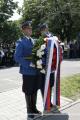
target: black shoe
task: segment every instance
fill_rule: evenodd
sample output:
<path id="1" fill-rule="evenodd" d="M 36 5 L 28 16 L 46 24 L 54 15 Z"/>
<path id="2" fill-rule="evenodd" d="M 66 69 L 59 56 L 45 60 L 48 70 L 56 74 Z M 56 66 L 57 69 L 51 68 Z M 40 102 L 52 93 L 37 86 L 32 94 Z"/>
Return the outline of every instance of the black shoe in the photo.
<path id="1" fill-rule="evenodd" d="M 54 106 L 51 102 L 50 107 L 52 108 Z"/>
<path id="2" fill-rule="evenodd" d="M 34 114 L 32 113 L 33 114 L 28 114 L 28 118 L 34 118 Z"/>
<path id="3" fill-rule="evenodd" d="M 33 120 L 33 118 L 27 117 L 27 120 Z"/>
<path id="4" fill-rule="evenodd" d="M 41 112 L 39 110 L 35 109 L 33 110 L 35 114 L 41 114 Z"/>
<path id="5" fill-rule="evenodd" d="M 42 114 L 39 110 L 35 109 L 34 110 L 34 119 L 42 115 Z"/>
<path id="6" fill-rule="evenodd" d="M 59 108 L 57 105 L 53 105 L 53 107 L 51 109 L 52 112 L 55 113 L 60 113 Z"/>

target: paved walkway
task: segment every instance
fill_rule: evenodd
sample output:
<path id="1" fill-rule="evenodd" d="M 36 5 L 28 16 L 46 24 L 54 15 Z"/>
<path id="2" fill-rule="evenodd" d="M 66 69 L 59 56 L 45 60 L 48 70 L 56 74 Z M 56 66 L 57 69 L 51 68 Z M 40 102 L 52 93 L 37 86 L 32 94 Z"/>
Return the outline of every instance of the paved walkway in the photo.
<path id="1" fill-rule="evenodd" d="M 26 107 L 24 94 L 22 92 L 20 78 L 16 73 L 18 73 L 18 68 L 14 69 L 14 75 L 13 72 L 13 68 L 11 69 L 6 69 L 8 70 L 3 72 L 3 70 L 0 71 L 0 75 L 1 83 L 3 84 L 0 84 L 0 88 L 2 93 L 0 93 L 0 120 L 26 120 L 27 115 L 26 114 Z M 69 115 L 69 120 L 80 120 L 80 100 L 74 103 L 73 102 L 72 100 L 67 99 L 63 97 L 61 97 L 61 108 L 64 110 L 61 112 L 66 113 L 70 114 Z M 70 62 L 64 61 L 65 64 L 63 64 L 62 69 L 62 76 L 65 75 L 63 76 L 68 75 L 70 75 L 74 73 L 80 73 L 79 70 L 80 72 L 80 61 L 72 61 Z M 43 111 L 43 105 L 41 94 L 39 90 L 38 95 L 37 108 L 41 111 Z M 18 87 L 15 85 L 13 84 L 17 82 L 15 78 L 15 75 L 19 80 Z M 10 78 L 8 79 L 9 80 L 4 79 L 4 75 L 5 73 L 5 78 Z M 14 86 L 16 86 L 15 88 L 14 90 Z M 13 78 L 10 77 L 14 76 L 13 77 Z M 67 69 L 66 67 L 67 65 Z M 66 72 L 67 70 L 67 74 Z M 8 81 L 8 84 L 7 82 Z M 3 92 L 4 91 L 6 92 Z"/>
<path id="2" fill-rule="evenodd" d="M 5 92 L 0 93 L 0 120 L 26 120 L 26 106 L 25 101 L 24 97 L 25 98 L 23 93 L 22 92 L 21 87 L 16 89 L 15 89 Z M 43 107 L 41 94 L 39 90 L 38 95 L 37 108 L 41 111 L 43 111 Z M 68 105 L 74 101 L 67 99 L 66 99 L 62 97 L 61 98 L 61 107 Z"/>
<path id="3" fill-rule="evenodd" d="M 72 103 L 67 105 L 68 106 L 63 107 L 62 110 L 63 108 L 62 112 L 64 113 L 68 113 L 69 117 L 69 120 L 80 120 L 80 100 L 77 101 Z"/>

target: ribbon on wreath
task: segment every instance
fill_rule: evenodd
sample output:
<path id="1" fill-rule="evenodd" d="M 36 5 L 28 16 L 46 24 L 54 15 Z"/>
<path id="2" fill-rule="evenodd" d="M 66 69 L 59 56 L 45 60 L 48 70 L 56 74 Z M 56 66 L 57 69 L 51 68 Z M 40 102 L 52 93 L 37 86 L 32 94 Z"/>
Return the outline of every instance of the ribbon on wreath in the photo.
<path id="1" fill-rule="evenodd" d="M 53 105 L 57 105 L 60 106 L 60 62 L 59 57 L 60 59 L 59 55 L 60 56 L 59 46 L 58 42 L 58 38 L 56 36 L 52 36 L 54 37 L 46 38 L 47 40 L 47 51 L 48 49 L 47 53 L 46 68 L 45 81 L 44 96 L 44 110 L 50 111 L 50 75 L 52 68 L 51 69 L 52 65 L 52 62 L 55 62 L 53 61 L 54 53 L 53 55 L 55 48 L 54 46 L 56 46 L 57 51 L 57 55 L 56 68 L 55 73 L 54 88 L 53 103 Z"/>

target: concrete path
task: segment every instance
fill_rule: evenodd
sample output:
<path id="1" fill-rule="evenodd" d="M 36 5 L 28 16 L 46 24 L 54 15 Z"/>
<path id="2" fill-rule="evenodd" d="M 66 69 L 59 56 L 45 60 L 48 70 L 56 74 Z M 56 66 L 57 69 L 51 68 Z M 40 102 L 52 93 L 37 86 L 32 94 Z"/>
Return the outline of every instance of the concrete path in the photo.
<path id="1" fill-rule="evenodd" d="M 6 92 L 0 93 L 0 120 L 26 120 L 27 116 L 26 111 L 26 106 L 25 101 L 24 97 L 25 98 L 23 93 L 22 92 L 21 86 L 20 88 L 14 89 Z M 39 90 L 38 92 L 38 96 L 37 100 L 38 98 L 37 104 L 37 108 L 41 111 L 43 111 L 43 104 L 41 94 Z M 74 101 L 67 99 L 66 99 L 63 97 L 61 97 L 61 107 L 68 105 Z"/>
<path id="2" fill-rule="evenodd" d="M 68 113 L 69 116 L 69 120 L 80 120 L 80 100 L 77 101 L 72 103 L 62 108 L 63 109 L 62 112 L 64 113 Z"/>
<path id="3" fill-rule="evenodd" d="M 20 74 L 18 72 L 19 68 L 17 67 L 13 67 L 15 68 L 10 68 L 5 70 L 1 69 L 0 72 L 0 93 L 1 91 L 0 96 L 0 120 L 26 120 L 27 115 L 26 112 L 26 106 L 23 92 L 22 94 L 22 90 L 21 86 L 22 82 Z M 61 111 L 64 113 L 68 113 L 69 115 L 69 120 L 80 120 L 80 101 L 75 104 L 72 100 L 67 99 L 63 97 L 61 97 L 61 108 L 65 110 Z M 62 65 L 61 66 L 61 77 L 66 76 L 72 75 L 78 73 L 80 73 L 80 60 L 74 61 L 76 60 L 72 60 L 68 61 L 63 61 Z M 43 111 L 43 105 L 41 94 L 39 90 L 38 95 L 37 108 L 41 111 Z"/>

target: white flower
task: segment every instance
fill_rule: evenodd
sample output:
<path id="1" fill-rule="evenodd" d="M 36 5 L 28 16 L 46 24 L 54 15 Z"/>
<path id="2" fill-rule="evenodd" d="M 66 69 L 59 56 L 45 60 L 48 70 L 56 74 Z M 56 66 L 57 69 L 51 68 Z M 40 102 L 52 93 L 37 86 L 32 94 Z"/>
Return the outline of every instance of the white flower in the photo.
<path id="1" fill-rule="evenodd" d="M 40 71 L 40 72 L 45 74 L 45 70 L 43 69 L 41 70 Z"/>
<path id="2" fill-rule="evenodd" d="M 41 53 L 37 53 L 37 55 L 40 59 L 42 56 L 42 54 Z"/>
<path id="3" fill-rule="evenodd" d="M 38 55 L 41 51 L 39 48 L 37 51 Z"/>
<path id="4" fill-rule="evenodd" d="M 46 45 L 44 43 L 43 46 L 42 44 L 40 48 L 41 50 L 41 51 L 45 49 L 46 47 Z"/>
<path id="5" fill-rule="evenodd" d="M 30 66 L 31 67 L 35 67 L 35 66 L 31 61 Z"/>
<path id="6" fill-rule="evenodd" d="M 41 56 L 45 54 L 44 53 L 43 48 L 42 50 L 41 48 L 37 50 L 37 53 L 36 53 L 39 58 L 43 57 Z"/>
<path id="7" fill-rule="evenodd" d="M 41 58 L 42 57 L 41 52 L 40 50 L 37 50 L 37 56 Z"/>
<path id="8" fill-rule="evenodd" d="M 37 50 L 37 56 L 40 52 L 40 50 Z"/>
<path id="9" fill-rule="evenodd" d="M 42 50 L 41 55 L 44 55 L 44 51 L 43 52 Z"/>
<path id="10" fill-rule="evenodd" d="M 37 66 L 42 65 L 42 60 L 41 59 L 37 61 Z"/>
<path id="11" fill-rule="evenodd" d="M 42 69 L 42 65 L 38 65 L 37 68 Z"/>
<path id="12" fill-rule="evenodd" d="M 37 68 L 42 69 L 42 60 L 41 59 L 37 61 Z"/>

